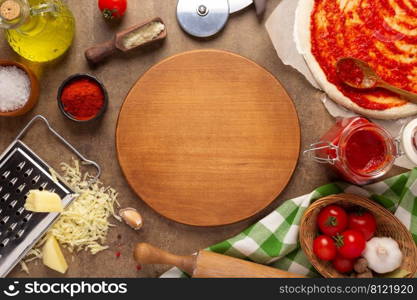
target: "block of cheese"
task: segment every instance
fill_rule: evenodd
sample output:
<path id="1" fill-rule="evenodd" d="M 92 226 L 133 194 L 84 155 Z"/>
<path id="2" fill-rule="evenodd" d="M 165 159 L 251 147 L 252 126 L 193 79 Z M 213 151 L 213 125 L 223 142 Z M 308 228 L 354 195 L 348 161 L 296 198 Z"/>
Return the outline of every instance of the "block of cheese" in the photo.
<path id="1" fill-rule="evenodd" d="M 54 236 L 50 235 L 47 239 L 43 247 L 43 264 L 48 267 L 54 270 L 64 274 L 67 270 L 68 269 L 68 265 L 62 252 L 58 242 L 57 241 Z"/>
<path id="2" fill-rule="evenodd" d="M 28 195 L 24 206 L 26 210 L 34 212 L 62 212 L 63 208 L 60 196 L 58 194 L 47 191 L 30 190 Z"/>

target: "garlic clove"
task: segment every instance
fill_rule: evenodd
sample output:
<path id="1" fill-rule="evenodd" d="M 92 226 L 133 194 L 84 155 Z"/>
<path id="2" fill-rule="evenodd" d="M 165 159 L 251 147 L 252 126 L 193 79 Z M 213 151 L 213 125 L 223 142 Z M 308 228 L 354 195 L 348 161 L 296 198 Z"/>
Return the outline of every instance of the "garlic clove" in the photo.
<path id="1" fill-rule="evenodd" d="M 368 263 L 366 259 L 364 258 L 359 258 L 354 264 L 354 271 L 359 274 L 364 273 L 367 271 L 368 271 Z"/>
<path id="2" fill-rule="evenodd" d="M 132 208 L 124 208 L 119 211 L 119 215 L 127 225 L 129 225 L 132 229 L 137 230 L 141 229 L 143 225 L 143 221 L 142 217 L 138 211 L 136 209 Z"/>
<path id="3" fill-rule="evenodd" d="M 356 275 L 356 278 L 372 278 L 374 277 L 372 272 L 368 269 L 368 270 L 362 273 Z"/>

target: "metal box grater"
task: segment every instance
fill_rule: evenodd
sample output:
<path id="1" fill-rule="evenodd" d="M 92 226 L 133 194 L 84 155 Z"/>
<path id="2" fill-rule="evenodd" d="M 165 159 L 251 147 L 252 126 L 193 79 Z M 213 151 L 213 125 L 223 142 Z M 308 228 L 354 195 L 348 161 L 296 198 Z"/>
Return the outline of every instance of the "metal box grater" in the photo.
<path id="1" fill-rule="evenodd" d="M 0 157 L 0 277 L 5 277 L 11 270 L 26 254 L 58 218 L 60 213 L 35 213 L 24 210 L 24 205 L 28 191 L 32 189 L 47 190 L 57 193 L 61 197 L 64 207 L 70 204 L 77 196 L 65 183 L 58 179 L 54 180 L 51 174 L 50 168 L 46 162 L 45 162 L 20 140 L 35 120 L 43 120 L 47 125 L 50 131 L 54 134 L 81 158 L 84 164 L 89 164 L 95 166 L 98 171 L 97 176 L 93 180 L 97 180 L 101 172 L 100 167 L 94 162 L 86 159 L 71 145 L 55 131 L 51 128 L 47 120 L 42 116 L 37 116 L 31 120 L 12 143 L 3 153 Z"/>

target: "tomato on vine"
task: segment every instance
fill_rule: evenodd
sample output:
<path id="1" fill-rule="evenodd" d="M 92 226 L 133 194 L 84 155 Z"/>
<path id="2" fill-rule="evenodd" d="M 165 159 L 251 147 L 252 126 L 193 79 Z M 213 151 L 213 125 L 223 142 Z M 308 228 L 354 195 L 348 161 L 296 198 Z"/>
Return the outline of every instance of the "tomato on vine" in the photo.
<path id="1" fill-rule="evenodd" d="M 325 235 L 321 235 L 316 238 L 313 242 L 313 251 L 318 258 L 322 260 L 328 261 L 332 260 L 336 257 L 337 251 L 336 246 L 334 240 L 330 237 Z"/>
<path id="2" fill-rule="evenodd" d="M 317 218 L 317 224 L 321 232 L 326 235 L 333 236 L 344 231 L 346 229 L 348 222 L 348 217 L 346 211 L 342 207 L 335 205 L 329 205 L 321 210 Z"/>
<path id="3" fill-rule="evenodd" d="M 339 255 L 337 255 L 335 259 L 332 262 L 333 267 L 338 271 L 341 273 L 347 273 L 352 271 L 354 267 L 354 260 L 345 258 L 343 256 Z"/>
<path id="4" fill-rule="evenodd" d="M 117 19 L 123 17 L 126 11 L 127 7 L 127 0 L 99 0 L 98 3 L 99 8 L 101 11 L 105 19 Z"/>
<path id="5" fill-rule="evenodd" d="M 359 212 L 350 213 L 348 217 L 348 227 L 349 229 L 353 229 L 361 232 L 364 236 L 367 241 L 373 237 L 377 227 L 377 224 L 375 218 L 371 213 L 367 212 L 363 212 L 359 211 Z"/>
<path id="6" fill-rule="evenodd" d="M 358 231 L 349 229 L 338 235 L 334 237 L 336 244 L 338 253 L 345 258 L 352 259 L 356 258 L 360 256 L 364 250 L 366 245 L 366 241 L 362 233 Z"/>

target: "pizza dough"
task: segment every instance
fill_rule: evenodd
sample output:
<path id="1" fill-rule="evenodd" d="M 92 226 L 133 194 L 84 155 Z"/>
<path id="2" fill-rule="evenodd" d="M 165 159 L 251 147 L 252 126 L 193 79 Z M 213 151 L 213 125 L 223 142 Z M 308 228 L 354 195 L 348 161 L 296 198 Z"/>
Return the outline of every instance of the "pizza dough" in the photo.
<path id="1" fill-rule="evenodd" d="M 329 97 L 337 103 L 355 112 L 371 118 L 386 119 L 394 119 L 411 116 L 417 114 L 417 105 L 405 101 L 394 94 L 383 91 L 372 92 L 354 91 L 345 89 L 342 83 L 338 85 L 335 78 L 331 76 L 333 66 L 339 57 L 335 58 L 334 55 L 325 56 L 326 53 L 317 52 L 323 57 L 327 59 L 327 72 L 324 71 L 322 65 L 326 65 L 325 63 L 320 64 L 317 58 L 314 54 L 312 32 L 313 28 L 312 23 L 312 17 L 315 7 L 315 0 L 300 0 L 296 11 L 295 20 L 294 37 L 299 53 L 303 55 L 310 69 L 321 88 L 326 92 Z M 381 0 L 331 0 L 340 6 L 340 11 L 347 25 L 357 22 L 353 27 L 362 21 L 354 11 L 361 5 L 361 11 L 368 9 L 365 2 Z M 412 47 L 401 41 L 402 36 L 392 40 L 384 40 L 384 36 L 371 35 L 373 36 L 366 37 L 367 41 L 374 41 L 379 45 L 390 47 L 392 45 L 396 47 L 400 46 L 404 47 L 403 51 L 408 52 L 409 60 L 417 63 L 416 46 Z M 347 42 L 341 50 L 343 56 L 351 56 L 363 59 L 362 57 L 357 57 L 357 53 L 353 46 L 350 50 Z M 326 28 L 327 23 L 326 14 L 321 14 L 314 19 L 316 27 Z M 355 93 L 370 103 L 366 105 L 359 105 L 348 96 Z M 415 87 L 412 91 L 417 92 L 417 67 L 415 67 L 409 75 L 414 79 Z M 376 69 L 380 76 L 391 70 L 385 70 L 381 67 L 382 69 Z M 413 31 L 406 32 L 407 35 L 414 35 L 417 40 L 417 28 Z M 328 37 L 322 36 L 320 41 L 325 44 Z M 396 13 L 402 13 L 399 7 L 394 7 Z M 350 38 L 363 38 L 364 36 L 357 35 Z M 370 104 L 375 104 L 377 109 L 370 108 Z M 344 34 L 348 35 L 351 32 L 344 31 L 339 38 Z M 375 14 L 375 11 L 369 11 L 370 15 Z M 323 3 L 330 0 L 321 0 L 320 3 Z M 417 23 L 417 18 L 414 17 L 414 23 Z M 391 83 L 389 78 L 383 78 Z M 377 54 L 375 60 L 380 59 Z M 372 66 L 372 61 L 367 62 Z M 364 28 L 364 34 L 368 33 Z M 377 63 L 374 67 L 380 67 Z M 341 18 L 336 21 L 340 23 Z M 397 0 L 392 0 L 391 4 Z M 387 23 L 391 20 L 386 19 Z M 392 27 L 396 24 L 390 24 Z M 325 52 L 325 46 L 322 50 Z M 336 30 L 337 35 L 340 33 Z"/>

